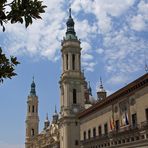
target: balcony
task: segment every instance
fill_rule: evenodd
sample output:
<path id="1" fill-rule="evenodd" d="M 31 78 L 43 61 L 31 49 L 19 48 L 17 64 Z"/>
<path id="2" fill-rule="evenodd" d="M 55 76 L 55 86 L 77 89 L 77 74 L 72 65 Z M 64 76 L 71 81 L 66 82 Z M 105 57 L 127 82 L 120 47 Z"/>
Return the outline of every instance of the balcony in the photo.
<path id="1" fill-rule="evenodd" d="M 115 147 L 119 146 L 124 147 L 125 143 L 127 145 L 135 144 L 141 142 L 144 146 L 145 142 L 148 146 L 148 121 L 146 121 L 139 124 L 137 124 L 133 126 L 128 125 L 130 126 L 121 127 L 120 129 L 110 132 L 107 134 L 94 137 L 92 137 L 89 139 L 88 139 L 81 141 L 81 143 L 82 147 L 89 148 L 90 146 L 94 146 L 98 148 L 111 147 Z"/>
<path id="2" fill-rule="evenodd" d="M 148 129 L 148 120 L 141 123 L 141 128 L 144 129 Z"/>

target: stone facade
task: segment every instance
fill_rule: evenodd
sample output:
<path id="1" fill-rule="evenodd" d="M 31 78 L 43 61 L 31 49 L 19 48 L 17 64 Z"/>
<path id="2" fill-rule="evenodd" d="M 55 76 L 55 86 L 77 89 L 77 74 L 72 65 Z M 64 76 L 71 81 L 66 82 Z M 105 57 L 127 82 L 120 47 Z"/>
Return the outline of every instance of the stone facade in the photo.
<path id="1" fill-rule="evenodd" d="M 50 122 L 47 115 L 44 125 L 44 129 L 39 133 L 38 129 L 39 125 L 38 106 L 38 97 L 36 96 L 34 79 L 31 85 L 31 90 L 27 102 L 27 107 L 28 107 L 26 119 L 26 135 L 25 148 L 101 148 L 108 147 L 115 148 L 119 147 L 124 148 L 141 148 L 148 147 L 148 74 L 146 74 L 124 87 L 109 96 L 107 94 L 103 86 L 101 78 L 100 81 L 100 87 L 97 93 L 97 97 L 96 101 L 92 96 L 90 84 L 88 85 L 85 79 L 84 73 L 81 69 L 81 50 L 80 41 L 77 37 L 74 28 L 74 22 L 71 16 L 71 9 L 67 23 L 67 29 L 66 34 L 62 42 L 61 55 L 62 53 L 62 71 L 61 78 L 59 83 L 61 92 L 60 103 L 60 111 L 59 115 L 56 110 L 53 116 L 53 120 Z"/>
<path id="2" fill-rule="evenodd" d="M 110 147 L 112 148 L 117 147 L 121 148 L 132 147 L 137 147 L 139 148 L 143 146 L 148 146 L 148 74 L 144 75 L 128 85 L 104 99 L 99 101 L 94 105 L 88 109 L 84 111 L 79 114 L 80 126 L 80 133 L 81 147 L 88 148 L 97 148 Z"/>

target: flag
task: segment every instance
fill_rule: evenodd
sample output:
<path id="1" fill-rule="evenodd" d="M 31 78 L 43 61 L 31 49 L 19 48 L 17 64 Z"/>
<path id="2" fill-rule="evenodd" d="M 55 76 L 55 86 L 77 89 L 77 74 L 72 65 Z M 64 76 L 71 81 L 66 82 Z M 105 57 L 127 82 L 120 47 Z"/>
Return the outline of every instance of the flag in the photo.
<path id="1" fill-rule="evenodd" d="M 112 131 L 113 128 L 111 118 L 110 119 L 110 128 Z"/>
<path id="2" fill-rule="evenodd" d="M 120 117 L 120 122 L 121 124 L 120 125 L 121 127 L 124 126 L 124 118 L 123 113 Z"/>
<path id="3" fill-rule="evenodd" d="M 113 116 L 110 118 L 110 129 L 113 130 L 115 128 Z"/>

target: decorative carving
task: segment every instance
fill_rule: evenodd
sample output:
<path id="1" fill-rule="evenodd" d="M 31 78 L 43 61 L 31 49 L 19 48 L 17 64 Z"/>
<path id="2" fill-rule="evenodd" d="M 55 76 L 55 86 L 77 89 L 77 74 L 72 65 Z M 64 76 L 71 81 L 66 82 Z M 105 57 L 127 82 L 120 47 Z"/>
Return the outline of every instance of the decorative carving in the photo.
<path id="1" fill-rule="evenodd" d="M 135 100 L 136 99 L 132 98 L 130 100 L 130 104 L 132 107 L 135 103 Z"/>

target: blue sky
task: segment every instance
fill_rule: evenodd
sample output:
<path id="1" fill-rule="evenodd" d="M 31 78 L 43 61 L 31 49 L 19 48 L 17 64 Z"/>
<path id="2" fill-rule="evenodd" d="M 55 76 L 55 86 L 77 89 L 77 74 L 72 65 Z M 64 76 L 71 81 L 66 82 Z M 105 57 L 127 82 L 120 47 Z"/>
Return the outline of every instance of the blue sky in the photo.
<path id="1" fill-rule="evenodd" d="M 145 73 L 144 67 L 145 65 L 145 61 L 148 62 L 148 1 L 146 0 L 87 0 L 44 0 L 44 4 L 48 6 L 42 20 L 35 21 L 28 29 L 25 29 L 23 25 L 17 24 L 13 25 L 7 24 L 5 33 L 0 32 L 0 45 L 5 51 L 7 55 L 16 55 L 21 63 L 16 69 L 18 76 L 10 80 L 5 80 L 3 84 L 0 87 L 0 96 L 1 100 L 0 107 L 0 148 L 24 148 L 25 130 L 26 102 L 29 93 L 33 75 L 35 75 L 36 89 L 39 101 L 40 131 L 43 127 L 43 122 L 47 112 L 51 120 L 54 111 L 54 107 L 56 104 L 59 111 L 60 96 L 59 85 L 61 70 L 61 56 L 60 52 L 62 40 L 66 30 L 66 21 L 68 17 L 68 8 L 71 3 L 72 13 L 75 23 L 75 28 L 77 35 L 81 40 L 82 54 L 82 67 L 85 71 L 86 79 L 91 82 L 94 97 L 96 97 L 96 91 L 99 84 L 99 78 L 102 77 L 105 89 L 106 89 L 109 95 Z"/>

